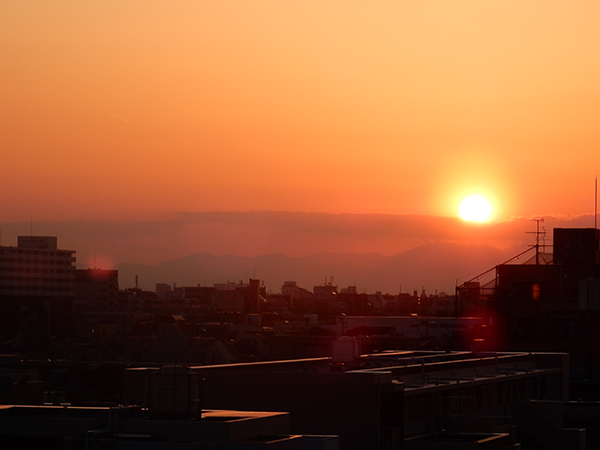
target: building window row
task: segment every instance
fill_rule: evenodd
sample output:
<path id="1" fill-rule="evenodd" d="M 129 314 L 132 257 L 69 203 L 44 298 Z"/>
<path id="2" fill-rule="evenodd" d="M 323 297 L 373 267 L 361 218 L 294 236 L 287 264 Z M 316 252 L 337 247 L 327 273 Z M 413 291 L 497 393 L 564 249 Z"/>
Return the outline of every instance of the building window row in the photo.
<path id="1" fill-rule="evenodd" d="M 0 261 L 0 266 L 2 263 L 17 264 L 26 265 L 24 264 L 45 265 L 65 265 L 74 266 L 74 261 L 68 260 L 52 260 L 30 259 L 3 258 Z"/>
<path id="2" fill-rule="evenodd" d="M 59 278 L 37 277 L 20 277 L 0 276 L 0 282 L 4 281 L 9 282 L 28 282 L 49 283 L 53 284 L 58 283 L 73 283 L 73 278 Z"/>
<path id="3" fill-rule="evenodd" d="M 25 295 L 28 293 L 34 293 L 38 294 L 51 293 L 55 294 L 57 293 L 61 293 L 64 295 L 72 295 L 72 291 L 69 289 L 64 287 L 40 286 L 0 286 L 0 295 L 7 295 L 14 294 Z"/>
<path id="4" fill-rule="evenodd" d="M 71 274 L 74 272 L 71 270 L 50 269 L 30 268 L 23 268 L 15 267 L 1 268 L 0 266 L 0 273 L 32 273 L 56 274 Z"/>
<path id="5" fill-rule="evenodd" d="M 49 251 L 31 250 L 12 248 L 5 248 L 0 250 L 0 254 L 25 255 L 45 256 L 56 257 L 75 257 L 75 253 L 68 251 Z"/>

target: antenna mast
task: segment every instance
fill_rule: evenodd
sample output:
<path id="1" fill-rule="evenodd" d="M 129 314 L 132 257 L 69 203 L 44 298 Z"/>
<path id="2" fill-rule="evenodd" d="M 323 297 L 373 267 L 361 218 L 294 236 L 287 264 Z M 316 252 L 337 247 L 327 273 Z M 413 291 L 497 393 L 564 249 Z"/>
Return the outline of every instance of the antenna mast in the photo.
<path id="1" fill-rule="evenodd" d="M 545 220 L 542 218 L 540 219 L 532 219 L 533 222 L 534 220 L 537 224 L 536 231 L 534 232 L 527 232 L 525 233 L 531 234 L 535 234 L 536 236 L 536 242 L 535 246 L 536 252 L 535 264 L 539 266 L 539 257 L 540 237 L 541 235 L 543 240 L 545 237 L 546 232 L 544 228 L 540 231 L 540 222 L 542 222 Z M 545 240 L 543 246 L 545 247 Z"/>
<path id="2" fill-rule="evenodd" d="M 597 229 L 597 216 L 598 196 L 598 186 L 597 175 L 595 178 L 595 201 L 594 224 L 594 228 Z"/>

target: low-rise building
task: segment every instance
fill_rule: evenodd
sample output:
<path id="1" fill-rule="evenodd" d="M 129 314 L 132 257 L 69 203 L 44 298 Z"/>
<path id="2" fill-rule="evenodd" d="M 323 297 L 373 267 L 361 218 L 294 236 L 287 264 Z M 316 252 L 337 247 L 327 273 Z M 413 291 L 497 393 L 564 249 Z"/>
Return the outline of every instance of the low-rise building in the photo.
<path id="1" fill-rule="evenodd" d="M 76 270 L 75 287 L 75 307 L 83 311 L 113 311 L 117 309 L 119 297 L 118 270 L 112 270 L 92 268 Z"/>
<path id="2" fill-rule="evenodd" d="M 568 400 L 568 355 L 560 353 L 486 353 L 430 351 L 398 351 L 358 356 L 346 351 L 344 359 L 321 358 L 191 367 L 202 379 L 201 396 L 203 407 L 224 409 L 286 411 L 290 413 L 291 434 L 339 434 L 341 448 L 346 450 L 361 449 L 423 449 L 435 442 L 453 442 L 454 448 L 461 449 L 473 448 L 473 442 L 494 442 L 494 448 L 478 444 L 480 448 L 517 449 L 519 441 L 526 440 L 550 448 L 583 448 L 585 431 L 565 429 L 558 420 L 549 424 L 543 419 L 548 410 L 554 410 Z M 131 369 L 128 398 L 135 401 L 143 396 L 142 384 L 134 380 L 147 376 L 142 368 Z M 560 443 L 561 447 L 548 447 L 551 443 Z"/>

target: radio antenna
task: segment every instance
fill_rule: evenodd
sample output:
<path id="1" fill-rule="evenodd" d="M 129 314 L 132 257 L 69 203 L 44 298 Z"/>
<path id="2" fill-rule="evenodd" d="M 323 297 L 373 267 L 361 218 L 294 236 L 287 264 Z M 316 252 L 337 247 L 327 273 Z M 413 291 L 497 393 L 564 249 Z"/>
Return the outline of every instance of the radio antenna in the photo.
<path id="1" fill-rule="evenodd" d="M 536 232 L 524 232 L 530 234 L 535 234 L 536 238 L 536 244 L 532 247 L 535 247 L 536 251 L 535 256 L 535 261 L 536 265 L 539 265 L 540 261 L 539 259 L 540 239 L 541 236 L 544 243 L 543 245 L 545 248 L 545 236 L 546 232 L 543 226 L 541 231 L 540 228 L 540 224 L 545 219 L 541 218 L 539 219 L 530 219 L 537 223 Z"/>

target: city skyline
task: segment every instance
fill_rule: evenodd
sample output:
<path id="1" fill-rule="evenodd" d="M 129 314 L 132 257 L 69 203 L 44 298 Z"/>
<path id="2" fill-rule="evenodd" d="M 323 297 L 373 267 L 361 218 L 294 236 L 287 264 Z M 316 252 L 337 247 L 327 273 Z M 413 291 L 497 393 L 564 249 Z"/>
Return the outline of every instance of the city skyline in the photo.
<path id="1" fill-rule="evenodd" d="M 285 280 L 295 280 L 307 287 L 323 283 L 324 276 L 333 276 L 340 287 L 355 285 L 361 290 L 395 292 L 401 287 L 406 291 L 420 290 L 453 292 L 455 286 L 532 247 L 536 242 L 535 230 L 540 225 L 542 251 L 550 252 L 554 228 L 593 228 L 594 215 L 571 218 L 547 216 L 539 222 L 526 218 L 518 218 L 511 221 L 481 224 L 465 222 L 457 218 L 410 215 L 329 214 L 280 212 L 257 212 L 243 213 L 208 212 L 176 215 L 166 222 L 139 221 L 126 223 L 103 221 L 22 222 L 0 224 L 1 246 L 16 246 L 17 236 L 57 236 L 60 248 L 76 251 L 78 268 L 120 269 L 122 287 L 133 287 L 135 275 L 140 275 L 140 285 L 146 289 L 153 289 L 156 282 L 175 282 L 179 285 L 192 285 L 260 278 L 272 290 L 277 290 Z"/>

